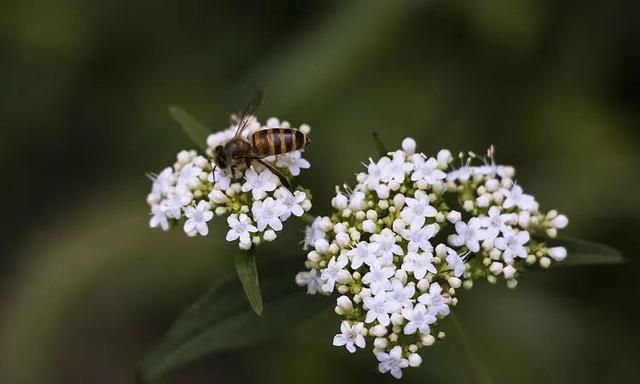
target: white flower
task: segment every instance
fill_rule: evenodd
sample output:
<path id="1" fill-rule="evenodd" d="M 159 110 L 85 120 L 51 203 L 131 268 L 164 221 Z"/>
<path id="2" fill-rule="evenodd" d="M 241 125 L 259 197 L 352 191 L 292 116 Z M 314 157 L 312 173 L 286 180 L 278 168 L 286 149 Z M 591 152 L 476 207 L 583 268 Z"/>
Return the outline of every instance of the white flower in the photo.
<path id="1" fill-rule="evenodd" d="M 513 214 L 502 214 L 499 208 L 495 206 L 491 206 L 488 212 L 488 216 L 486 221 L 487 231 L 487 238 L 493 238 L 497 237 L 500 232 L 504 232 L 509 230 L 510 228 L 508 224 L 514 220 Z"/>
<path id="2" fill-rule="evenodd" d="M 310 167 L 310 163 L 306 159 L 302 158 L 302 155 L 300 151 L 295 151 L 293 152 L 287 153 L 277 156 L 276 165 L 279 168 L 288 168 L 290 172 L 293 176 L 298 176 L 301 169 L 307 169 Z"/>
<path id="3" fill-rule="evenodd" d="M 409 229 L 403 231 L 402 235 L 408 242 L 408 249 L 410 252 L 414 252 L 420 249 L 428 252 L 432 250 L 432 246 L 429 240 L 437 233 L 439 228 L 437 224 L 432 224 L 424 226 L 414 221 L 411 225 Z"/>
<path id="4" fill-rule="evenodd" d="M 370 271 L 365 274 L 362 278 L 362 282 L 370 286 L 372 292 L 376 293 L 380 291 L 388 288 L 391 284 L 389 280 L 395 273 L 395 266 L 386 266 L 382 265 L 380 261 L 376 260 L 375 262 L 370 265 Z"/>
<path id="5" fill-rule="evenodd" d="M 469 180 L 471 178 L 472 174 L 472 167 L 468 166 L 463 166 L 458 169 L 447 174 L 447 180 L 452 181 L 458 181 L 465 182 Z"/>
<path id="6" fill-rule="evenodd" d="M 395 255 L 402 255 L 403 251 L 401 247 L 397 244 L 394 233 L 389 229 L 385 227 L 379 234 L 375 234 L 371 236 L 371 240 L 376 243 L 379 247 L 379 252 L 383 258 L 391 258 Z"/>
<path id="7" fill-rule="evenodd" d="M 226 241 L 234 241 L 238 239 L 240 240 L 240 243 L 246 244 L 251 243 L 251 233 L 257 232 L 258 230 L 252 223 L 250 218 L 246 214 L 242 214 L 238 215 L 232 214 L 227 219 L 230 229 L 226 236 Z"/>
<path id="8" fill-rule="evenodd" d="M 356 191 L 351 194 L 351 195 L 349 199 L 349 203 L 348 207 L 353 210 L 357 210 L 362 209 L 365 207 L 365 194 L 360 191 Z"/>
<path id="9" fill-rule="evenodd" d="M 402 269 L 408 272 L 412 272 L 416 279 L 422 279 L 426 275 L 427 271 L 436 274 L 437 270 L 432 263 L 433 256 L 431 252 L 427 252 L 419 254 L 415 252 L 409 252 L 403 259 Z"/>
<path id="10" fill-rule="evenodd" d="M 381 325 L 387 327 L 390 323 L 390 319 L 389 314 L 395 312 L 399 309 L 399 305 L 394 301 L 387 300 L 386 292 L 382 291 L 373 296 L 364 297 L 363 300 L 365 306 L 368 310 L 366 314 L 365 321 L 367 324 L 377 320 Z"/>
<path id="11" fill-rule="evenodd" d="M 477 253 L 480 249 L 480 241 L 485 240 L 486 232 L 481 229 L 482 221 L 476 218 L 473 218 L 467 223 L 460 221 L 455 224 L 455 229 L 457 233 L 449 236 L 448 240 L 451 245 L 459 247 L 464 245 L 472 252 Z"/>
<path id="12" fill-rule="evenodd" d="M 369 159 L 366 172 L 356 173 L 356 186 L 337 187 L 331 205 L 334 209 L 330 215 L 317 220 L 305 231 L 305 246 L 312 245 L 304 263 L 307 270 L 320 271 L 322 279 L 321 293 L 336 290 L 340 296 L 333 311 L 344 320 L 342 332 L 336 335 L 335 344 L 347 346 L 350 351 L 356 350 L 354 324 L 362 323 L 379 360 L 379 370 L 400 377 L 404 367 L 418 367 L 422 361 L 418 350 L 435 344 L 436 338 L 430 333 L 440 319 L 450 313 L 450 306 L 458 303 L 457 293 L 459 288 L 472 289 L 474 280 L 485 276 L 491 283 L 503 278 L 510 289 L 517 285 L 516 275 L 531 265 L 549 266 L 552 260 L 562 260 L 566 255 L 566 249 L 550 246 L 538 236 L 556 237 L 558 230 L 567 224 L 567 219 L 556 211 L 540 212 L 532 196 L 526 195 L 514 183 L 515 173 L 513 168 L 494 164 L 492 147 L 485 156 L 470 153 L 460 155 L 461 168 L 452 171 L 453 156 L 446 149 L 438 153 L 437 160 L 415 152 L 415 140 L 405 139 L 402 151 L 390 152 L 376 161 Z M 311 277 L 298 275 L 297 281 L 304 283 Z M 163 198 L 152 196 L 150 204 L 158 203 Z"/>
<path id="13" fill-rule="evenodd" d="M 391 161 L 388 157 L 384 156 L 376 164 L 371 158 L 369 164 L 367 167 L 367 173 L 364 182 L 369 188 L 374 189 L 379 185 L 381 180 L 382 180 L 384 171 L 387 165 Z"/>
<path id="14" fill-rule="evenodd" d="M 389 353 L 383 352 L 376 352 L 375 355 L 379 362 L 378 369 L 382 373 L 390 372 L 392 376 L 399 380 L 402 376 L 402 369 L 408 367 L 409 363 L 407 359 L 402 357 L 402 350 L 400 346 L 396 346 L 391 349 Z"/>
<path id="15" fill-rule="evenodd" d="M 175 181 L 175 176 L 171 167 L 167 167 L 159 174 L 153 178 L 152 193 L 166 196 L 170 191 Z"/>
<path id="16" fill-rule="evenodd" d="M 414 172 L 412 173 L 411 180 L 416 181 L 423 180 L 429 184 L 435 184 L 441 181 L 446 178 L 446 174 L 442 171 L 438 169 L 438 163 L 436 159 L 430 158 L 425 161 L 423 155 L 417 155 L 413 157 L 414 168 Z"/>
<path id="17" fill-rule="evenodd" d="M 463 275 L 466 270 L 466 266 L 463 258 L 458 255 L 456 251 L 452 249 L 447 247 L 447 252 L 446 261 L 449 266 L 453 271 L 454 277 L 459 277 Z"/>
<path id="18" fill-rule="evenodd" d="M 184 210 L 185 216 L 188 218 L 184 225 L 184 230 L 189 236 L 193 236 L 197 233 L 205 237 L 208 233 L 208 227 L 207 222 L 213 218 L 213 213 L 210 209 L 209 204 L 205 201 L 200 201 L 195 208 L 191 206 L 186 207 Z"/>
<path id="19" fill-rule="evenodd" d="M 246 182 L 242 185 L 241 190 L 245 192 L 251 191 L 253 198 L 257 200 L 264 198 L 267 194 L 266 192 L 274 191 L 278 185 L 279 181 L 277 177 L 272 172 L 267 169 L 262 170 L 259 174 L 255 171 L 253 167 L 251 167 L 246 170 L 245 175 Z"/>
<path id="20" fill-rule="evenodd" d="M 404 328 L 405 335 L 414 334 L 417 330 L 423 334 L 430 334 L 430 325 L 436 322 L 436 318 L 434 314 L 428 311 L 426 307 L 422 304 L 418 304 L 412 308 L 406 308 L 402 310 L 403 317 L 409 321 Z"/>
<path id="21" fill-rule="evenodd" d="M 302 203 L 306 200 L 306 196 L 305 192 L 300 191 L 296 191 L 292 193 L 287 189 L 283 187 L 276 189 L 275 195 L 278 200 L 285 208 L 284 213 L 279 217 L 283 220 L 287 220 L 292 214 L 298 217 L 304 215 L 304 209 Z"/>
<path id="22" fill-rule="evenodd" d="M 170 192 L 167 199 L 165 201 L 165 208 L 167 217 L 177 219 L 181 218 L 181 212 L 183 207 L 191 203 L 193 197 L 190 191 L 184 187 L 174 187 Z"/>
<path id="23" fill-rule="evenodd" d="M 191 163 L 187 163 L 180 171 L 177 180 L 177 184 L 186 186 L 190 188 L 196 188 L 200 183 L 199 176 L 202 171 L 201 167 L 198 167 Z"/>
<path id="24" fill-rule="evenodd" d="M 324 239 L 327 233 L 322 229 L 322 217 L 316 217 L 310 226 L 305 227 L 305 234 L 303 244 L 303 249 L 308 249 L 309 247 L 314 245 L 317 240 Z"/>
<path id="25" fill-rule="evenodd" d="M 391 285 L 391 290 L 387 293 L 390 301 L 394 301 L 402 308 L 408 307 L 412 306 L 412 299 L 415 293 L 415 287 L 413 283 L 405 285 L 401 281 L 397 279 L 393 279 Z"/>
<path id="26" fill-rule="evenodd" d="M 209 173 L 208 177 L 208 181 L 215 184 L 215 188 L 225 192 L 230 187 L 232 179 L 230 174 L 228 171 L 216 166 L 213 171 Z"/>
<path id="27" fill-rule="evenodd" d="M 435 315 L 440 315 L 444 316 L 448 315 L 450 311 L 447 303 L 448 299 L 441 294 L 442 290 L 441 286 L 437 282 L 431 284 L 429 288 L 429 292 L 425 293 L 418 297 L 418 301 L 423 304 L 427 306 L 429 312 Z"/>
<path id="28" fill-rule="evenodd" d="M 276 231 L 280 231 L 283 227 L 280 217 L 283 213 L 285 209 L 280 202 L 269 197 L 262 201 L 258 200 L 254 202 L 251 209 L 259 231 L 263 231 L 268 226 Z"/>
<path id="29" fill-rule="evenodd" d="M 353 270 L 360 268 L 365 262 L 369 265 L 373 264 L 376 259 L 376 253 L 379 249 L 379 245 L 374 243 L 368 243 L 363 241 L 358 243 L 354 248 L 347 252 L 347 256 L 351 259 L 351 266 Z"/>
<path id="30" fill-rule="evenodd" d="M 322 291 L 322 286 L 323 282 L 317 269 L 312 269 L 309 271 L 299 272 L 296 276 L 296 283 L 301 286 L 307 286 L 307 294 L 316 294 L 317 292 Z"/>
<path id="31" fill-rule="evenodd" d="M 509 209 L 516 206 L 523 210 L 532 210 L 537 209 L 537 204 L 534 199 L 531 195 L 524 194 L 522 189 L 519 185 L 515 185 L 510 189 L 502 189 L 501 191 L 505 198 L 503 205 L 504 209 Z"/>
<path id="32" fill-rule="evenodd" d="M 385 165 L 383 169 L 382 180 L 387 182 L 394 181 L 399 183 L 403 182 L 405 177 L 405 173 L 409 171 L 413 168 L 413 164 L 406 162 L 406 154 L 402 151 L 396 151 L 393 155 L 393 157 L 391 161 Z"/>
<path id="33" fill-rule="evenodd" d="M 169 228 L 169 223 L 167 217 L 167 212 L 164 206 L 158 204 L 152 206 L 152 216 L 150 219 L 149 224 L 151 228 L 161 227 L 166 232 Z"/>
<path id="34" fill-rule="evenodd" d="M 406 198 L 404 203 L 408 206 L 401 211 L 401 216 L 406 222 L 422 226 L 425 222 L 425 218 L 430 217 L 430 218 L 435 217 L 438 212 L 435 208 L 430 205 L 429 197 L 426 195 L 421 195 L 416 198 Z"/>
<path id="35" fill-rule="evenodd" d="M 350 353 L 354 353 L 356 351 L 356 347 L 365 348 L 365 341 L 364 336 L 366 333 L 363 322 L 357 322 L 352 325 L 346 320 L 341 322 L 340 331 L 342 332 L 334 336 L 333 341 L 333 346 L 344 346 Z"/>
<path id="36" fill-rule="evenodd" d="M 530 234 L 526 231 L 519 231 L 509 230 L 504 232 L 502 237 L 499 237 L 494 240 L 494 246 L 503 252 L 503 259 L 509 264 L 515 257 L 526 258 L 528 253 L 525 245 L 530 239 Z"/>
<path id="37" fill-rule="evenodd" d="M 327 292 L 332 292 L 334 288 L 339 273 L 345 268 L 348 263 L 348 258 L 345 256 L 340 256 L 336 261 L 336 257 L 332 257 L 328 264 L 326 268 L 322 270 L 321 274 L 321 278 L 323 282 L 322 289 Z"/>

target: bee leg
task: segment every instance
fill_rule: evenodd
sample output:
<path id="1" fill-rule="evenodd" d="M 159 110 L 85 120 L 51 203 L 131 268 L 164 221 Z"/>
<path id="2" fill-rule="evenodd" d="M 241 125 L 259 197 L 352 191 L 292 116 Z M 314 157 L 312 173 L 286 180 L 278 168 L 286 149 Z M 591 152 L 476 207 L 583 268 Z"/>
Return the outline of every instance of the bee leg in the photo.
<path id="1" fill-rule="evenodd" d="M 292 193 L 294 193 L 294 191 L 290 183 L 284 175 L 277 169 L 271 165 L 261 159 L 254 159 L 257 161 L 268 169 L 275 175 L 278 177 L 282 185 L 286 188 Z"/>
<path id="2" fill-rule="evenodd" d="M 211 161 L 212 169 L 211 173 L 212 171 L 213 183 L 215 183 L 216 182 L 215 177 L 215 172 L 217 165 L 215 162 Z"/>

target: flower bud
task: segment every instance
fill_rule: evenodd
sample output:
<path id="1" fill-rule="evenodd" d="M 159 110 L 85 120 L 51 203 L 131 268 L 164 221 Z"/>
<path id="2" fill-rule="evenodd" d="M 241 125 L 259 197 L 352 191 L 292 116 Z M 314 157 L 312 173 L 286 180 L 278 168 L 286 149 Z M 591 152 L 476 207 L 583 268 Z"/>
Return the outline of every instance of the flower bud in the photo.
<path id="1" fill-rule="evenodd" d="M 394 277 L 400 281 L 401 281 L 403 285 L 406 285 L 408 277 L 407 272 L 402 269 L 397 269 L 395 272 Z"/>
<path id="2" fill-rule="evenodd" d="M 548 249 L 548 253 L 549 257 L 550 257 L 556 261 L 561 261 L 565 259 L 567 255 L 567 251 L 566 248 L 562 247 L 553 247 Z"/>
<path id="3" fill-rule="evenodd" d="M 445 244 L 439 243 L 435 248 L 435 255 L 441 259 L 445 259 L 447 255 L 447 248 Z"/>
<path id="4" fill-rule="evenodd" d="M 422 279 L 420 280 L 419 280 L 416 286 L 417 287 L 419 291 L 424 292 L 428 290 L 429 286 L 430 285 L 428 280 L 426 279 Z"/>
<path id="5" fill-rule="evenodd" d="M 539 259 L 539 264 L 541 267 L 546 269 L 547 268 L 550 266 L 551 260 L 547 257 L 543 257 Z"/>
<path id="6" fill-rule="evenodd" d="M 451 161 L 453 161 L 453 157 L 450 151 L 445 149 L 441 150 L 437 153 L 437 160 L 438 166 L 441 170 L 442 169 L 446 168 Z"/>
<path id="7" fill-rule="evenodd" d="M 313 262 L 314 263 L 318 263 L 321 259 L 321 257 L 319 253 L 315 251 L 310 251 L 307 255 L 307 259 Z"/>
<path id="8" fill-rule="evenodd" d="M 365 220 L 362 225 L 363 227 L 363 231 L 369 233 L 374 233 L 376 230 L 376 225 L 374 221 L 370 220 Z"/>
<path id="9" fill-rule="evenodd" d="M 384 337 L 376 337 L 374 340 L 373 345 L 375 349 L 378 349 L 383 350 L 387 348 L 388 344 L 388 339 Z"/>
<path id="10" fill-rule="evenodd" d="M 401 145 L 403 150 L 404 151 L 405 151 L 407 155 L 411 155 L 415 153 L 416 145 L 416 141 L 412 138 L 408 137 L 403 140 Z"/>
<path id="11" fill-rule="evenodd" d="M 346 245 L 350 242 L 350 238 L 349 235 L 343 232 L 339 233 L 337 233 L 335 239 L 336 237 L 336 243 L 339 244 L 337 245 L 342 247 Z"/>
<path id="12" fill-rule="evenodd" d="M 426 346 L 430 346 L 434 344 L 435 342 L 435 337 L 429 334 L 427 335 L 423 335 L 421 339 L 422 343 Z"/>
<path id="13" fill-rule="evenodd" d="M 387 328 L 379 324 L 375 326 L 371 328 L 370 327 L 369 333 L 374 336 L 378 337 L 382 337 L 386 335 L 387 333 Z"/>
<path id="14" fill-rule="evenodd" d="M 391 315 L 390 320 L 393 325 L 399 326 L 403 324 L 404 322 L 404 317 L 399 313 L 394 313 L 392 314 Z"/>
<path id="15" fill-rule="evenodd" d="M 263 235 L 264 240 L 270 242 L 276 239 L 277 236 L 274 230 L 269 229 L 265 231 Z"/>
<path id="16" fill-rule="evenodd" d="M 327 253 L 329 249 L 329 244 L 327 240 L 323 239 L 319 239 L 315 241 L 314 246 L 316 250 L 319 254 Z"/>
<path id="17" fill-rule="evenodd" d="M 419 354 L 415 353 L 411 353 L 408 357 L 409 366 L 413 367 L 417 367 L 421 365 L 422 361 L 422 359 Z"/>
<path id="18" fill-rule="evenodd" d="M 348 284 L 354 281 L 349 271 L 348 271 L 344 269 L 338 272 L 336 276 L 336 281 L 342 284 Z"/>
<path id="19" fill-rule="evenodd" d="M 332 199 L 332 205 L 335 209 L 339 210 L 343 210 L 344 209 L 348 206 L 348 201 L 347 197 L 343 194 L 339 192 L 338 192 L 336 196 Z"/>
<path id="20" fill-rule="evenodd" d="M 512 279 L 517 271 L 512 265 L 508 265 L 504 267 L 502 271 L 503 274 L 505 279 Z"/>
<path id="21" fill-rule="evenodd" d="M 557 229 L 561 229 L 565 228 L 568 224 L 568 218 L 564 215 L 558 215 L 552 220 L 550 224 L 555 228 Z"/>
<path id="22" fill-rule="evenodd" d="M 451 287 L 456 289 L 460 287 L 462 285 L 462 281 L 459 278 L 455 277 L 449 277 L 447 280 L 447 281 Z"/>
<path id="23" fill-rule="evenodd" d="M 492 262 L 489 268 L 490 272 L 494 274 L 495 275 L 499 275 L 502 273 L 503 269 L 503 264 L 499 262 Z"/>
<path id="24" fill-rule="evenodd" d="M 478 207 L 480 207 L 485 208 L 489 206 L 490 202 L 490 195 L 484 194 L 483 194 L 476 199 L 476 203 Z"/>

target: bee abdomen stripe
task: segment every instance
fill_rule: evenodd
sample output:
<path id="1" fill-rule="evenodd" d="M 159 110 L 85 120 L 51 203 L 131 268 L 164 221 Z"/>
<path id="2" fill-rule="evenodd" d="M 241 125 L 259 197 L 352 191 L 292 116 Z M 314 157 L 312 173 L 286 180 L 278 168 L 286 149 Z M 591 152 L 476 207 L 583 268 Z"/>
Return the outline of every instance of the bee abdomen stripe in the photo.
<path id="1" fill-rule="evenodd" d="M 276 132 L 270 131 L 267 133 L 267 137 L 270 144 L 270 149 L 269 154 L 273 154 L 278 153 L 278 151 L 281 145 L 280 138 L 280 136 L 275 133 Z"/>
<path id="2" fill-rule="evenodd" d="M 286 130 L 284 129 L 280 129 L 278 130 L 278 134 L 280 141 L 280 153 L 285 153 L 289 151 L 290 141 L 288 136 L 287 138 Z"/>
<path id="3" fill-rule="evenodd" d="M 295 131 L 293 137 L 294 135 L 294 148 L 293 150 L 301 149 L 305 146 L 306 138 L 304 134 L 298 131 Z"/>

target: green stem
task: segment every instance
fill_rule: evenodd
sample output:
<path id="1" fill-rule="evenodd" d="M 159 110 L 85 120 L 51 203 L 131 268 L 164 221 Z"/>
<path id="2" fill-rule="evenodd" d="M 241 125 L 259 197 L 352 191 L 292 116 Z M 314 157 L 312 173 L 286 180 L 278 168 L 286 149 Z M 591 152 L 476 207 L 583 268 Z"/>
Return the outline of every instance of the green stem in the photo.
<path id="1" fill-rule="evenodd" d="M 493 382 L 489 374 L 480 361 L 473 352 L 471 348 L 467 337 L 460 323 L 454 314 L 452 312 L 450 316 L 452 320 L 458 343 L 464 357 L 466 367 L 472 383 L 481 384 L 492 384 Z"/>

